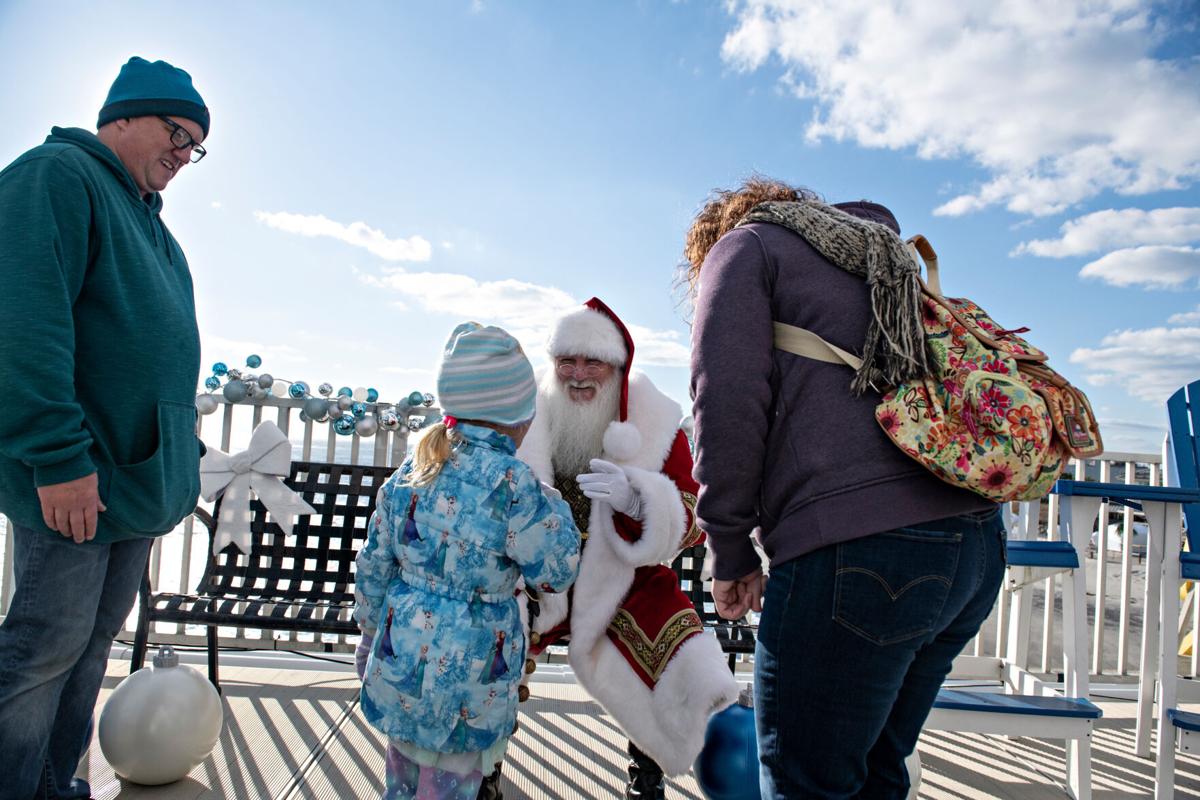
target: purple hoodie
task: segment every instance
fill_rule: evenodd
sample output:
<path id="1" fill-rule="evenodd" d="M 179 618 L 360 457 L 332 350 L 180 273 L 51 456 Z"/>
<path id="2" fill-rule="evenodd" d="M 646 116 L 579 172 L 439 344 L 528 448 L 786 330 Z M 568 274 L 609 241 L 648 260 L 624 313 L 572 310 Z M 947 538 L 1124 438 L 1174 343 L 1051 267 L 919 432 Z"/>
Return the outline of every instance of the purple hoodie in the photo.
<path id="1" fill-rule="evenodd" d="M 761 564 L 748 535 L 757 527 L 773 566 L 822 547 L 897 528 L 994 507 L 990 500 L 942 482 L 896 447 L 873 419 L 880 395 L 870 392 L 855 398 L 848 388 L 854 373 L 849 367 L 809 359 L 773 348 L 772 322 L 776 320 L 811 330 L 840 348 L 860 353 L 871 310 L 866 281 L 830 264 L 799 235 L 778 225 L 755 223 L 731 231 L 719 240 L 704 260 L 693 328 L 691 361 L 696 443 L 694 476 L 701 485 L 696 516 L 714 554 L 713 577 L 730 581 L 751 573 Z M 900 230 L 891 212 L 875 203 L 837 204 L 843 211 Z"/>

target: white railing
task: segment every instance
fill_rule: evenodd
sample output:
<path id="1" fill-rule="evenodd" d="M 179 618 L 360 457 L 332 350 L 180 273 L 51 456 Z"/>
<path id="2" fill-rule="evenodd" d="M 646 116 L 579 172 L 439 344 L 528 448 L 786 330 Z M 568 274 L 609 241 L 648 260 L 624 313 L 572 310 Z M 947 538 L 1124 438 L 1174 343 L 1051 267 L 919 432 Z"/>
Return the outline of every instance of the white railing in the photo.
<path id="1" fill-rule="evenodd" d="M 1100 519 L 1107 523 L 1092 534 L 1092 545 L 1084 568 L 1087 573 L 1090 642 L 1089 671 L 1094 677 L 1136 675 L 1144 614 L 1145 571 L 1142 561 L 1145 555 L 1145 541 L 1138 512 L 1129 507 L 1117 506 L 1102 505 Z M 1042 607 L 1040 624 L 1033 624 L 1028 648 L 1020 647 L 1021 667 L 1050 675 L 1062 671 L 1061 656 L 1061 590 L 1058 577 L 1051 577 L 1023 590 L 1033 595 L 1033 605 Z M 1160 454 L 1111 452 L 1087 462 L 1074 461 L 1068 471 L 1076 480 L 1093 480 L 1158 486 L 1163 484 Z M 1035 503 L 1020 503 L 1008 509 L 1010 538 L 1049 538 L 1056 527 L 1050 521 L 1059 519 L 1060 501 L 1056 494 Z M 1012 594 L 1003 588 L 988 622 L 968 648 L 974 655 L 1006 656 Z M 1181 618 L 1180 637 L 1190 629 L 1194 642 L 1197 635 L 1198 604 L 1194 592 L 1185 618 Z M 1193 646 L 1190 663 L 1190 675 L 1197 677 L 1197 653 Z"/>
<path id="2" fill-rule="evenodd" d="M 300 421 L 300 413 L 305 400 L 271 396 L 234 405 L 217 393 L 218 411 L 198 418 L 198 433 L 205 444 L 228 452 L 244 449 L 254 429 L 266 418 L 272 419 L 293 443 L 293 460 L 398 466 L 406 454 L 410 429 L 406 423 L 410 417 L 435 418 L 442 413 L 433 407 L 397 408 L 402 423 L 393 431 L 381 429 L 371 437 L 337 434 L 329 422 Z M 155 541 L 150 558 L 150 580 L 154 591 L 190 591 L 203 570 L 209 544 L 207 536 L 202 536 L 198 549 L 195 545 L 195 519 L 191 515 L 171 532 Z M 220 628 L 222 646 L 253 649 L 322 650 L 347 650 L 343 637 L 284 631 L 266 631 Z M 204 645 L 204 627 L 160 622 L 152 634 L 153 641 L 162 643 Z M 7 612 L 13 586 L 11 538 L 7 535 L 7 521 L 0 516 L 5 532 L 0 538 L 3 549 L 3 576 L 0 580 L 0 616 Z M 136 625 L 136 608 L 117 639 L 131 639 Z M 390 404 L 375 404 L 380 411 Z M 201 502 L 201 506 L 211 510 L 211 504 Z"/>
<path id="3" fill-rule="evenodd" d="M 1132 508 L 1104 508 L 1101 519 L 1109 519 L 1110 510 L 1119 535 L 1120 551 L 1109 552 L 1107 531 L 1098 533 L 1087 565 L 1090 608 L 1091 657 L 1090 670 L 1094 676 L 1135 674 L 1143 615 L 1144 572 L 1139 561 L 1145 550 L 1134 535 L 1136 516 Z M 397 431 L 380 430 L 372 439 L 337 435 L 328 423 L 301 422 L 298 417 L 303 401 L 271 396 L 257 401 L 231 405 L 217 395 L 220 405 L 214 414 L 200 417 L 200 434 L 207 444 L 227 451 L 243 449 L 255 426 L 274 409 L 274 420 L 285 433 L 298 435 L 293 441 L 296 459 L 363 464 L 398 465 L 406 452 L 409 430 L 403 423 Z M 150 570 L 152 584 L 157 591 L 189 591 L 202 570 L 208 544 L 206 536 L 198 549 L 194 545 L 194 521 L 190 516 L 174 532 L 157 540 L 152 551 Z M 1062 627 L 1054 612 L 1061 595 L 1055 578 L 1047 578 L 1033 591 L 1035 607 L 1041 603 L 1041 623 L 1033 625 L 1024 668 L 1052 675 L 1062 669 L 1055 656 Z M 1108 453 L 1102 458 L 1072 465 L 1074 478 L 1158 485 L 1162 484 L 1161 455 L 1145 453 Z M 222 645 L 251 648 L 343 650 L 347 645 L 337 636 L 221 629 Z M 1025 503 L 1010 510 L 1010 535 L 1022 538 L 1045 538 L 1059 512 L 1059 497 L 1053 494 L 1038 503 Z M 1002 591 L 988 623 L 966 651 L 979 655 L 1005 655 L 1009 612 L 1009 593 Z M 162 623 L 154 635 L 155 640 L 183 644 L 203 644 L 203 627 Z M 4 535 L 4 570 L 0 593 L 0 615 L 6 610 L 11 590 L 11 549 Z M 1200 600 L 1188 603 L 1193 641 L 1200 613 Z M 418 407 L 408 413 L 428 418 L 440 415 L 437 409 Z M 1191 674 L 1197 676 L 1197 655 L 1193 647 Z M 132 636 L 134 617 L 122 636 Z"/>

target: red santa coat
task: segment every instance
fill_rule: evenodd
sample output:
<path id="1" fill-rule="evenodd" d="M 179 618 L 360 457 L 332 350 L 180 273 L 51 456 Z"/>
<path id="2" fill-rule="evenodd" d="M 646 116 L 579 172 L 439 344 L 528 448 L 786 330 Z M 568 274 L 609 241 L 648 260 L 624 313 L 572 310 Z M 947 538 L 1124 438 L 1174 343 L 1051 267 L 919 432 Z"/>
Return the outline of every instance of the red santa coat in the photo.
<path id="1" fill-rule="evenodd" d="M 698 616 L 679 588 L 676 576 L 665 564 L 682 548 L 699 540 L 692 516 L 696 487 L 691 477 L 691 458 L 686 438 L 678 426 L 682 415 L 679 405 L 658 390 L 645 375 L 634 373 L 629 378 L 627 422 L 614 422 L 604 437 L 604 458 L 620 466 L 641 497 L 643 518 L 639 525 L 600 501 L 592 501 L 589 534 L 571 604 L 565 595 L 544 594 L 532 628 L 539 634 L 570 624 L 569 661 L 581 686 L 615 719 L 629 738 L 671 775 L 686 773 L 700 752 L 709 715 L 735 701 L 738 688 L 714 634 L 700 630 Z M 548 484 L 554 484 L 548 416 L 539 413 L 517 454 Z"/>

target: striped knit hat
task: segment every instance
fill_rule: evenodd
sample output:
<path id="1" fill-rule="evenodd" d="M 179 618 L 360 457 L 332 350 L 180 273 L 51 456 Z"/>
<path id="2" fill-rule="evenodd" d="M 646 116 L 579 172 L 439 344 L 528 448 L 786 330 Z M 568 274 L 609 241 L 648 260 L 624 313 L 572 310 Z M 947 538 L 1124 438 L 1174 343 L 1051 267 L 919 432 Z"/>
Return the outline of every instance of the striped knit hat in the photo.
<path id="1" fill-rule="evenodd" d="M 472 419 L 504 425 L 519 425 L 532 419 L 535 413 L 536 385 L 533 370 L 518 341 L 503 329 L 495 326 L 482 326 L 475 322 L 464 322 L 455 327 L 446 344 L 436 378 L 437 390 L 441 407 L 447 415 L 464 419 Z"/>

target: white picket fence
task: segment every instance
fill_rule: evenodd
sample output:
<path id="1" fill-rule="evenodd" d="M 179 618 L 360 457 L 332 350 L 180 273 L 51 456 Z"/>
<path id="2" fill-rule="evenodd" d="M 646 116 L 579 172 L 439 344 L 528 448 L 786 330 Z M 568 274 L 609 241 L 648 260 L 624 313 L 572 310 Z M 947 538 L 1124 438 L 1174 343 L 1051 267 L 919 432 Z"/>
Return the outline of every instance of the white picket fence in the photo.
<path id="1" fill-rule="evenodd" d="M 1093 675 L 1136 675 L 1143 611 L 1141 604 L 1144 570 L 1140 569 L 1135 512 L 1128 508 L 1103 509 L 1103 520 L 1113 511 L 1120 550 L 1109 551 L 1110 537 L 1101 532 L 1086 567 L 1089 571 L 1089 601 L 1095 600 L 1095 610 L 1089 617 L 1092 648 L 1090 670 Z M 244 449 L 254 428 L 274 411 L 273 420 L 292 440 L 296 459 L 363 464 L 399 465 L 407 449 L 409 430 L 403 424 L 397 431 L 380 431 L 372 438 L 337 435 L 329 424 L 298 420 L 303 401 L 271 396 L 255 403 L 229 404 L 221 398 L 218 412 L 200 418 L 200 436 L 208 445 L 228 452 Z M 189 518 L 170 534 L 155 542 L 151 557 L 150 578 L 156 590 L 192 589 L 203 567 L 207 536 L 196 537 L 194 520 Z M 1055 610 L 1061 600 L 1056 578 L 1048 578 L 1035 593 L 1034 605 L 1041 603 L 1041 625 L 1033 625 L 1025 668 L 1052 675 L 1063 667 L 1054 658 L 1062 650 L 1054 645 L 1062 629 Z M 1158 485 L 1162 482 L 1161 455 L 1146 453 L 1107 453 L 1102 459 L 1073 463 L 1074 478 Z M 341 651 L 348 645 L 337 636 L 223 629 L 221 633 L 223 646 L 262 649 Z M 1052 495 L 1038 503 L 1024 503 L 1010 509 L 1010 534 L 1024 538 L 1045 538 L 1058 517 L 1059 497 Z M 1008 593 L 1002 590 L 989 622 L 967 650 L 977 655 L 1005 655 L 1008 624 Z M 153 639 L 178 644 L 203 644 L 203 628 L 161 624 Z M 0 584 L 0 615 L 6 611 L 11 593 L 12 558 L 7 535 L 0 535 L 4 569 Z M 1194 640 L 1200 604 L 1194 597 L 1186 606 Z M 440 416 L 438 409 L 419 407 L 408 413 L 432 419 Z M 1197 676 L 1197 657 L 1194 647 L 1190 663 L 1191 676 Z M 134 616 L 121 638 L 132 638 Z"/>

